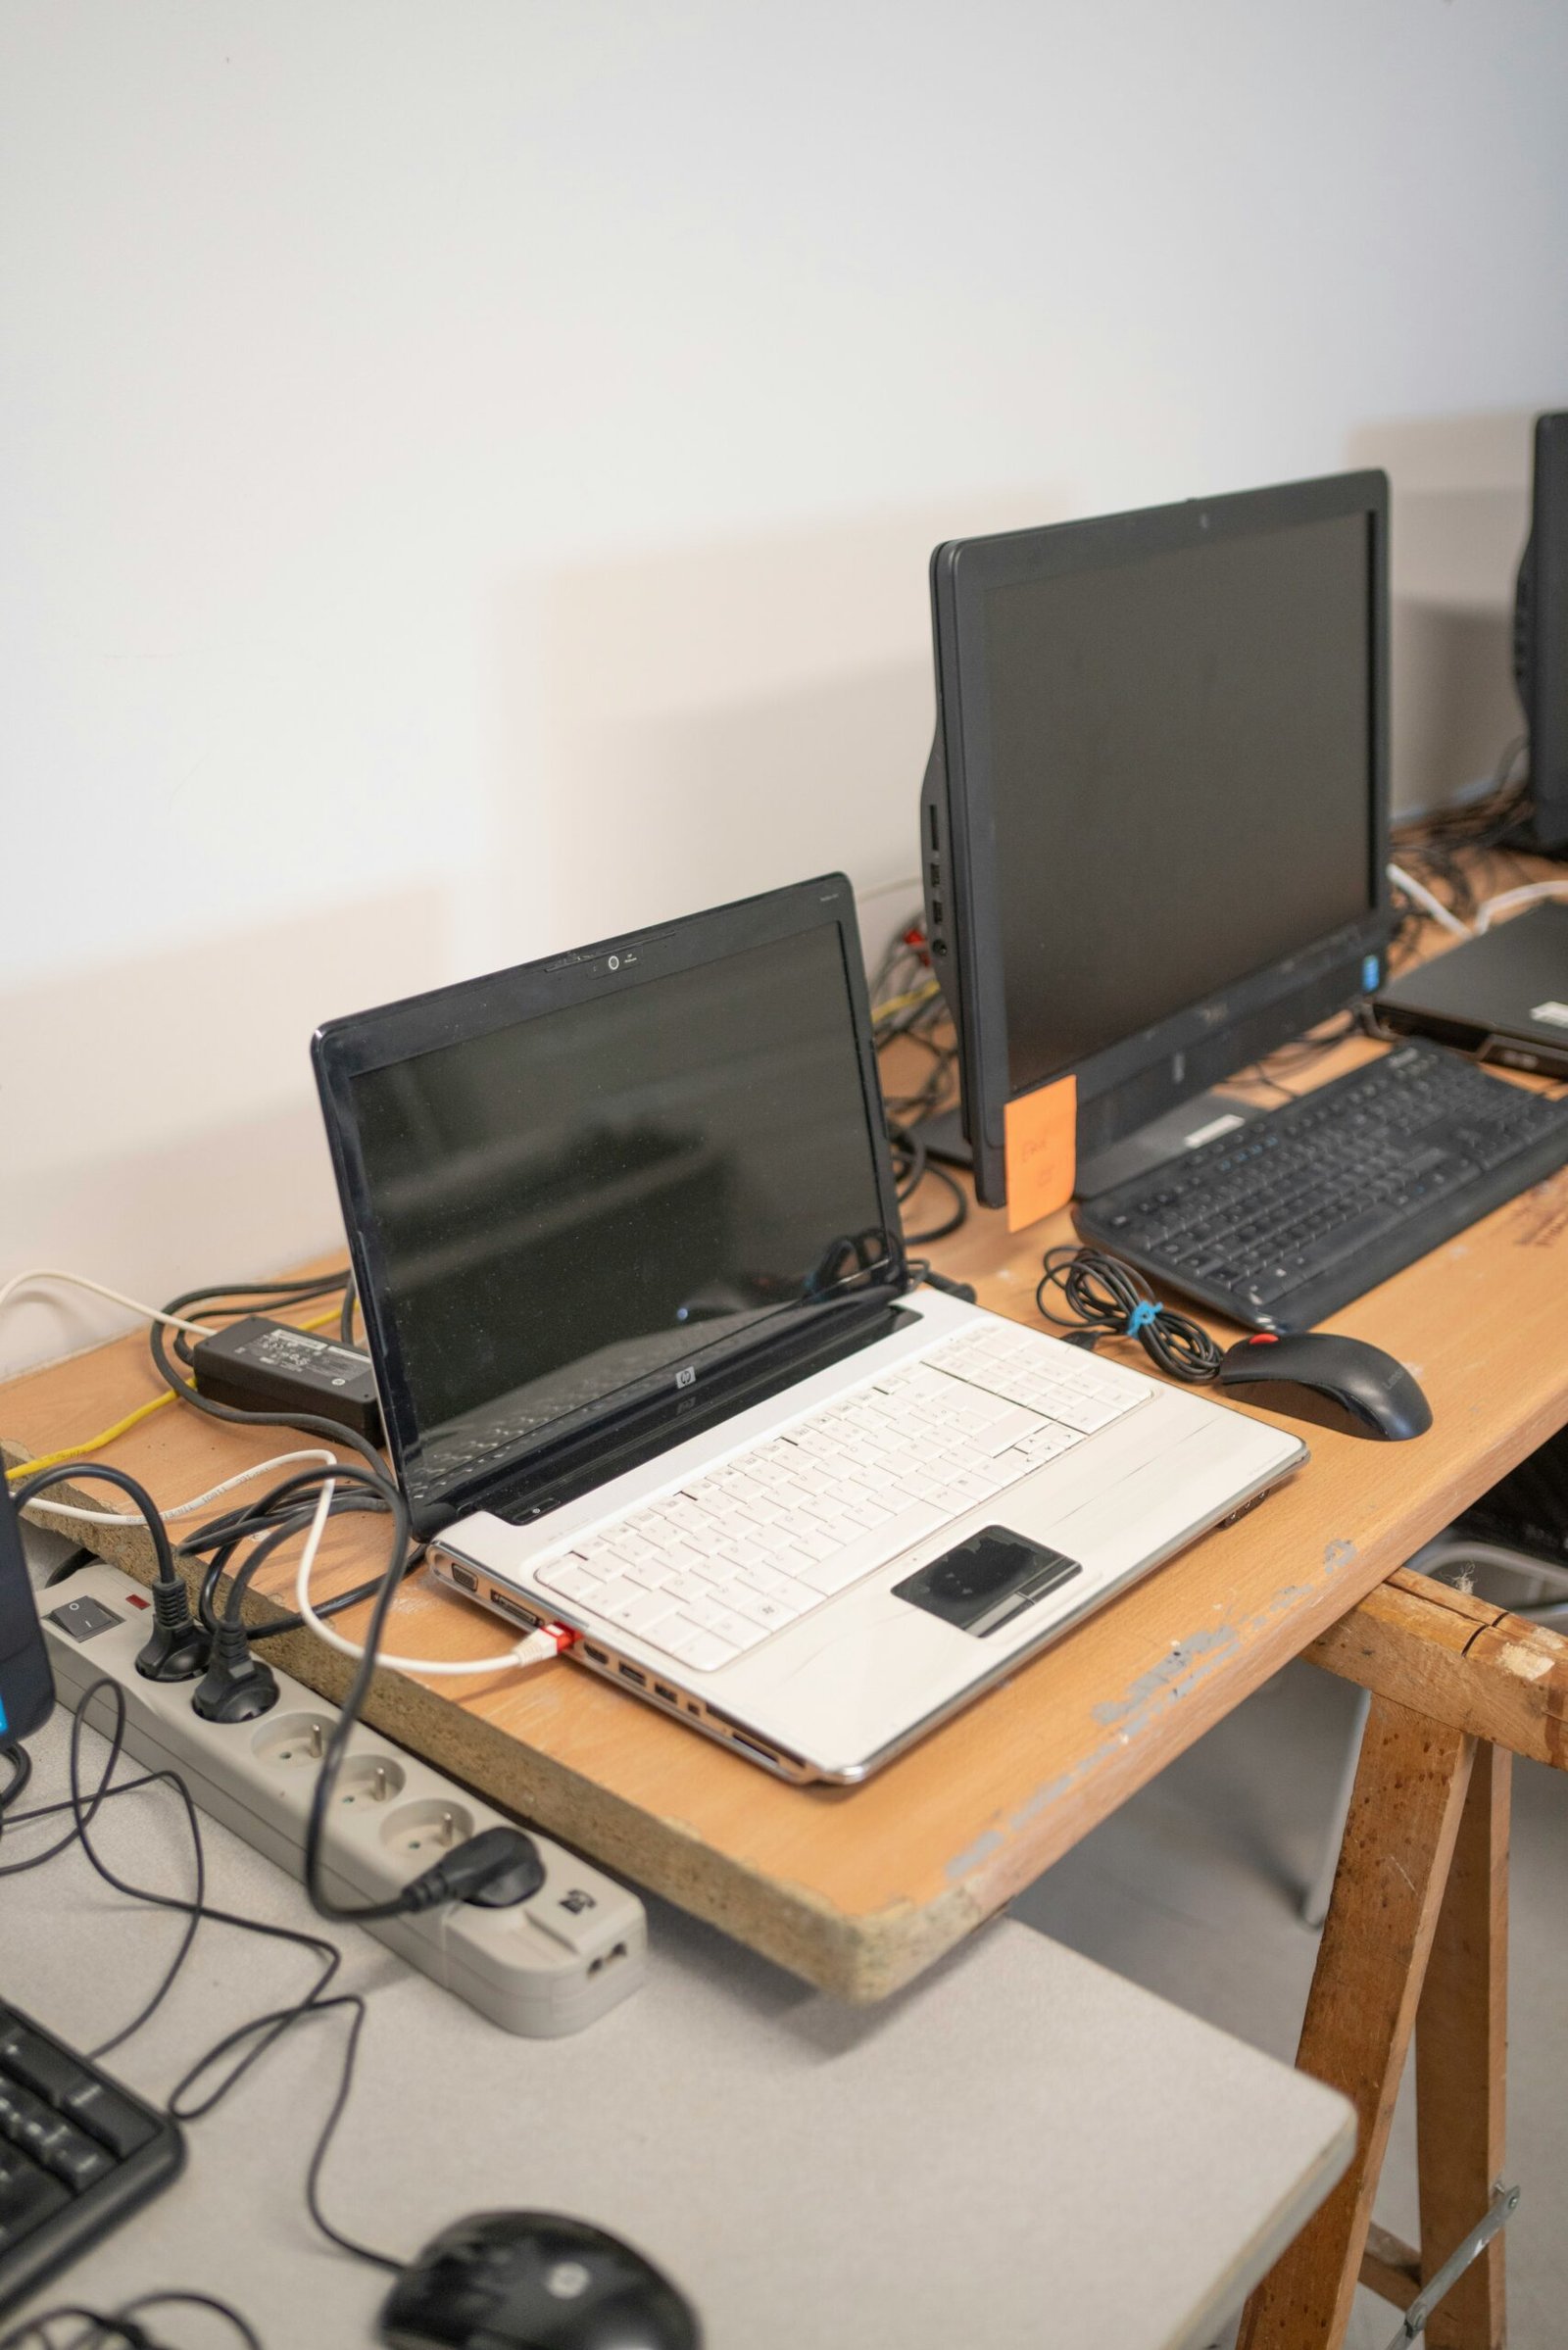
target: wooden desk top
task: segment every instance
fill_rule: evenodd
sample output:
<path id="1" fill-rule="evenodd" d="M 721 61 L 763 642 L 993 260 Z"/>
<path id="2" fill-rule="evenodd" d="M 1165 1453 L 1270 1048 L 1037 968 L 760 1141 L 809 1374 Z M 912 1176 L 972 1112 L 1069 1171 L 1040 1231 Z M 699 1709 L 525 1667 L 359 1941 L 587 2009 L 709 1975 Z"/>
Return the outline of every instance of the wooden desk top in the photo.
<path id="1" fill-rule="evenodd" d="M 1007 1900 L 1568 1419 L 1568 1168 L 1336 1316 L 1331 1326 L 1373 1340 L 1409 1363 L 1434 1403 L 1435 1430 L 1413 1444 L 1382 1444 L 1308 1429 L 1312 1463 L 1250 1516 L 1195 1543 L 867 1784 L 855 1789 L 787 1787 L 568 1663 L 444 1685 L 382 1672 L 367 1712 L 376 1725 L 498 1801 L 828 1989 L 857 2002 L 880 1998 L 919 1972 Z M 11 1459 L 51 1451 L 99 1429 L 159 1391 L 143 1339 L 138 1335 L 20 1378 L 0 1391 L 0 1425 Z M 202 1491 L 234 1469 L 290 1447 L 287 1432 L 227 1430 L 172 1405 L 101 1455 L 140 1476 L 165 1506 Z M 981 1210 L 936 1254 L 944 1270 L 972 1279 L 988 1307 L 1030 1323 L 1041 1249 L 1070 1235 L 1065 1215 L 1010 1238 L 1001 1214 Z M 390 1619 L 393 1652 L 480 1656 L 502 1644 L 495 1621 L 426 1582 L 415 1582 Z M 383 1536 L 375 1520 L 346 1520 L 322 1546 L 321 1588 L 343 1588 L 380 1564 Z M 313 1640 L 295 1635 L 277 1642 L 280 1662 L 330 1695 L 342 1691 L 348 1667 Z M 146 1578 L 151 1552 L 140 1535 L 98 1529 L 96 1546 Z M 1355 1042 L 1323 1058 L 1311 1077 L 1329 1077 L 1374 1049 Z M 259 1579 L 267 1592 L 285 1592 L 291 1568 L 271 1561 Z"/>

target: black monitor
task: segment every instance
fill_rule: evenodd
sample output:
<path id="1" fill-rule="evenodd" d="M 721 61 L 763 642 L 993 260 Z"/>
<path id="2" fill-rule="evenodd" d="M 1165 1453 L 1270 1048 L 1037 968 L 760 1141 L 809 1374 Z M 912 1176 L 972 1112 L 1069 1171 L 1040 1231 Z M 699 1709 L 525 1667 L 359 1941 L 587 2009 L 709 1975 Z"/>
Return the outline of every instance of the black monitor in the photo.
<path id="1" fill-rule="evenodd" d="M 1004 1205 L 1006 1106 L 1069 1075 L 1075 1079 L 1078 1189 L 1088 1197 L 1124 1171 L 1102 1156 L 1114 1146 L 1379 984 L 1388 938 L 1387 477 L 1370 471 L 938 547 L 931 563 L 938 707 L 934 746 L 921 797 L 921 848 L 929 947 L 958 1032 L 963 1126 L 982 1201 Z"/>
<path id="2" fill-rule="evenodd" d="M 1529 736 L 1529 839 L 1536 847 L 1554 853 L 1568 849 L 1568 411 L 1538 416 L 1535 429 L 1531 531 L 1519 568 L 1514 616 L 1514 668 Z"/>

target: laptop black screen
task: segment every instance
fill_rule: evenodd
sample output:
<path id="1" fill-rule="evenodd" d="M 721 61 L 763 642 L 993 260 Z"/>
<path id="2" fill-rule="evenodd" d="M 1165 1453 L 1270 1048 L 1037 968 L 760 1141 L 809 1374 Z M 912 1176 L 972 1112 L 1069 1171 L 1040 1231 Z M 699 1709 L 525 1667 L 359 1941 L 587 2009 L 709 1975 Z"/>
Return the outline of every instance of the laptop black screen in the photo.
<path id="1" fill-rule="evenodd" d="M 354 1117 L 382 1270 L 381 1296 L 396 1337 L 418 1441 L 405 1465 L 413 1490 L 449 1485 L 612 1403 L 694 1382 L 697 1367 L 862 1284 L 865 1271 L 897 1264 L 883 1227 L 874 1155 L 839 926 L 828 923 L 690 968 L 667 971 L 399 1059 L 352 1078 Z"/>

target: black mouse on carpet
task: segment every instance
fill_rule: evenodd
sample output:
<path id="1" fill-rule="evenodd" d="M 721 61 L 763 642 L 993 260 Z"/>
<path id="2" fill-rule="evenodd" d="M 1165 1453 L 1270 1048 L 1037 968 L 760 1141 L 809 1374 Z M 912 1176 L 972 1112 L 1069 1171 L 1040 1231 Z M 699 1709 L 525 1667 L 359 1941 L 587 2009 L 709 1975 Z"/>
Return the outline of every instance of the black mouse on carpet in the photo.
<path id="1" fill-rule="evenodd" d="M 437 2235 L 403 2273 L 380 2313 L 380 2338 L 389 2350 L 701 2350 L 701 2331 L 694 2312 L 669 2280 L 629 2245 L 587 2223 L 556 2214 L 496 2211 L 457 2221 Z"/>
<path id="2" fill-rule="evenodd" d="M 1217 1376 L 1220 1386 L 1248 1390 L 1248 1399 L 1289 1415 L 1309 1418 L 1344 1432 L 1388 1441 L 1404 1441 L 1423 1435 L 1432 1425 L 1432 1410 L 1421 1389 L 1404 1365 L 1372 1344 L 1333 1333 L 1310 1332 L 1291 1334 L 1261 1333 L 1238 1343 L 1223 1356 Z M 1326 1407 L 1315 1411 L 1302 1402 L 1299 1391 L 1305 1389 Z"/>

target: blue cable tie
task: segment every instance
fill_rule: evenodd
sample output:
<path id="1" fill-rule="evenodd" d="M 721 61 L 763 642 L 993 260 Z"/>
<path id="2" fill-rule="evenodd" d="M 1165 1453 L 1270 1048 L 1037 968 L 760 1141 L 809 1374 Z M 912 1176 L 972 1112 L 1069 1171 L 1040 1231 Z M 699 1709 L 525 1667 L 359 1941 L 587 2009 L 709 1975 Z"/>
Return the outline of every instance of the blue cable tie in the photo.
<path id="1" fill-rule="evenodd" d="M 1126 1327 L 1126 1335 L 1136 1337 L 1158 1318 L 1163 1309 L 1159 1302 L 1138 1302 L 1132 1309 Z"/>

